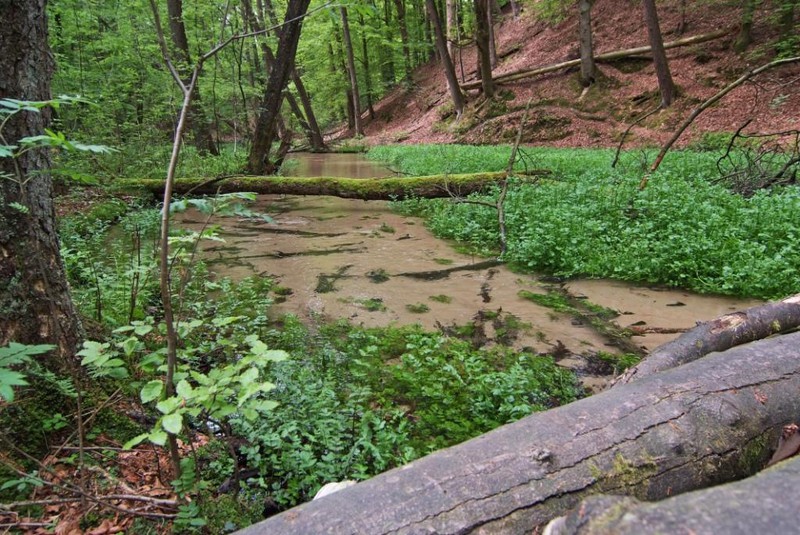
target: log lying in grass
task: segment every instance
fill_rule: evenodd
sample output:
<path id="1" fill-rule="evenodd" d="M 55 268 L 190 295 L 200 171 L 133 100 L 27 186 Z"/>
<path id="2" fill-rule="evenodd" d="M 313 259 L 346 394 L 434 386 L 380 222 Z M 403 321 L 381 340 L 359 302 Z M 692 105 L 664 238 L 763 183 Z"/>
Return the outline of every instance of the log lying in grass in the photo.
<path id="1" fill-rule="evenodd" d="M 734 348 L 561 407 L 535 414 L 457 446 L 433 454 L 312 503 L 308 503 L 243 530 L 244 535 L 311 533 L 531 533 L 593 493 L 621 493 L 652 501 L 752 474 L 769 458 L 770 449 L 782 426 L 795 418 L 800 408 L 800 333 L 793 333 Z"/>
<path id="2" fill-rule="evenodd" d="M 324 195 L 355 199 L 372 200 L 396 200 L 410 198 L 437 198 L 465 196 L 471 193 L 481 191 L 505 178 L 506 172 L 373 179 L 361 179 L 330 177 L 304 178 L 268 176 L 237 176 L 220 179 L 179 179 L 175 181 L 174 194 L 208 194 L 238 192 L 253 192 L 263 194 Z M 138 180 L 119 180 L 114 184 L 123 188 L 144 188 L 158 195 L 163 194 L 164 180 L 140 179 Z M 527 172 L 525 176 L 550 174 L 546 171 Z"/>
<path id="3" fill-rule="evenodd" d="M 797 489 L 800 482 L 800 458 L 794 458 L 746 480 L 685 494 L 647 505 L 629 497 L 611 496 L 599 496 L 587 498 L 566 517 L 553 521 L 544 532 L 549 535 L 636 535 L 650 533 L 679 534 L 784 533 L 797 533 L 800 525 L 800 509 L 797 504 Z"/>
<path id="4" fill-rule="evenodd" d="M 498 83 L 507 83 L 534 76 L 548 73 L 580 65 L 580 59 L 575 59 L 533 69 L 524 69 L 498 75 L 493 80 Z M 730 30 L 726 29 L 715 32 L 693 36 L 665 43 L 663 48 L 668 49 L 697 44 L 720 38 L 728 34 Z M 651 53 L 651 46 L 643 46 L 634 48 L 615 51 L 597 55 L 594 60 L 598 62 L 610 61 L 632 56 Z M 465 90 L 480 88 L 481 81 L 462 83 L 461 88 Z"/>
<path id="5" fill-rule="evenodd" d="M 800 293 L 778 302 L 773 302 L 725 315 L 711 321 L 702 323 L 674 340 L 659 347 L 637 365 L 631 368 L 615 381 L 616 385 L 628 383 L 655 373 L 679 366 L 715 351 L 721 351 L 775 334 L 800 328 Z"/>

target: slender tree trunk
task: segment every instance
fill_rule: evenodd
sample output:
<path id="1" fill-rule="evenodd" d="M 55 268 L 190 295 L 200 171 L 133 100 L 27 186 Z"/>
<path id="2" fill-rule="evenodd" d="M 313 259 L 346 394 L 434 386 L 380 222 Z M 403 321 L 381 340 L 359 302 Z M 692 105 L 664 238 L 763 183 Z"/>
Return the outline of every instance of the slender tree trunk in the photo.
<path id="1" fill-rule="evenodd" d="M 492 76 L 492 71 L 489 47 L 489 34 L 488 30 L 489 20 L 489 0 L 473 0 L 475 18 L 476 20 L 476 42 L 478 53 L 478 61 L 480 77 L 482 82 L 482 90 L 485 97 L 490 98 L 494 97 L 495 85 Z"/>
<path id="2" fill-rule="evenodd" d="M 313 109 L 310 97 L 300 76 L 295 67 L 292 71 L 292 80 L 298 93 L 299 99 L 305 113 L 309 129 L 311 146 L 313 151 L 325 151 L 325 146 L 324 139 Z"/>
<path id="3" fill-rule="evenodd" d="M 412 84 L 412 79 L 411 68 L 412 70 L 409 41 L 409 37 L 404 0 L 394 0 L 394 4 L 397 12 L 397 18 L 401 39 L 402 49 L 404 60 L 404 78 L 406 86 L 410 88 Z"/>
<path id="4" fill-rule="evenodd" d="M 361 118 L 360 98 L 352 42 L 350 33 L 346 7 L 341 6 L 340 9 L 343 27 L 343 38 L 347 60 L 347 67 L 351 89 L 354 114 L 354 126 L 356 135 L 363 135 L 364 133 Z"/>
<path id="5" fill-rule="evenodd" d="M 390 44 L 394 41 L 391 4 L 389 0 L 385 0 L 383 5 L 384 7 L 384 21 L 383 30 L 384 38 L 381 42 L 381 78 L 384 89 L 387 89 L 395 85 L 396 81 L 394 58 L 394 53 Z"/>
<path id="6" fill-rule="evenodd" d="M 189 84 L 191 57 L 182 12 L 182 0 L 167 0 L 167 6 L 171 39 L 175 46 L 178 66 L 184 85 Z M 195 147 L 202 153 L 207 152 L 213 155 L 218 155 L 219 151 L 200 107 L 201 99 L 199 86 L 195 90 L 194 100 L 197 105 L 190 110 L 190 114 L 187 118 L 188 122 L 187 126 L 193 133 Z"/>
<path id="7" fill-rule="evenodd" d="M 521 7 L 519 1 L 515 0 L 510 0 L 510 4 L 512 9 L 513 18 L 516 20 L 520 16 L 521 12 Z"/>
<path id="8" fill-rule="evenodd" d="M 661 95 L 661 106 L 665 108 L 670 106 L 674 100 L 675 92 L 675 88 L 670 71 L 665 51 L 656 8 L 655 0 L 643 0 L 644 10 L 644 14 L 647 26 L 649 38 L 651 44 L 657 78 Z"/>
<path id="9" fill-rule="evenodd" d="M 287 9 L 283 28 L 280 35 L 276 60 L 270 72 L 261 107 L 262 111 L 258 119 L 250 152 L 248 158 L 247 171 L 254 174 L 263 174 L 267 166 L 267 161 L 272 143 L 275 137 L 276 121 L 279 115 L 284 93 L 293 65 L 302 28 L 302 18 L 307 11 L 310 0 L 290 0 Z"/>
<path id="10" fill-rule="evenodd" d="M 800 4 L 800 1 L 796 0 L 783 0 L 779 9 L 779 18 L 778 23 L 779 23 L 781 39 L 788 39 L 792 34 L 794 27 L 795 9 L 796 5 Z"/>
<path id="11" fill-rule="evenodd" d="M 368 114 L 370 119 L 374 121 L 375 113 L 373 106 L 372 95 L 372 84 L 370 66 L 368 48 L 365 27 L 365 22 L 362 14 L 359 13 L 359 23 L 361 30 L 361 40 L 364 69 L 364 76 L 366 92 Z"/>
<path id="12" fill-rule="evenodd" d="M 594 59 L 592 32 L 591 10 L 594 0 L 579 0 L 578 4 L 580 16 L 579 30 L 580 38 L 580 52 L 581 64 L 580 79 L 582 86 L 587 87 L 594 83 L 596 77 L 597 69 Z"/>
<path id="13" fill-rule="evenodd" d="M 752 42 L 752 30 L 753 26 L 755 9 L 757 0 L 743 0 L 741 25 L 739 33 L 736 38 L 733 45 L 734 50 L 739 53 L 743 52 Z"/>
<path id="14" fill-rule="evenodd" d="M 490 65 L 493 70 L 496 67 L 498 59 L 497 55 L 495 34 L 494 29 L 495 15 L 497 6 L 495 0 L 488 0 L 487 5 L 487 20 L 488 42 Z"/>
<path id="15" fill-rule="evenodd" d="M 0 172 L 9 176 L 0 178 L 0 347 L 12 341 L 25 344 L 55 344 L 57 358 L 43 360 L 52 369 L 75 369 L 79 362 L 75 355 L 84 333 L 71 299 L 58 244 L 50 169 L 50 158 L 48 149 L 34 149 L 16 158 L 0 158 Z M 0 0 L 3 22 L 0 26 L 0 98 L 40 101 L 50 99 L 50 84 L 54 65 L 47 38 L 46 0 Z M 22 112 L 9 121 L 0 133 L 0 145 L 14 145 L 20 138 L 42 134 L 50 124 L 51 112 L 46 109 L 39 113 Z"/>
<path id="16" fill-rule="evenodd" d="M 458 0 L 446 0 L 446 28 L 447 46 L 448 52 L 452 59 L 454 56 L 457 30 L 458 28 Z"/>
<path id="17" fill-rule="evenodd" d="M 434 0 L 426 0 L 426 4 L 429 17 L 432 23 L 437 48 L 441 57 L 446 76 L 451 97 L 453 101 L 454 108 L 457 118 L 461 117 L 465 105 L 464 98 L 459 86 L 453 64 L 448 53 L 443 31 L 439 16 L 435 5 Z"/>

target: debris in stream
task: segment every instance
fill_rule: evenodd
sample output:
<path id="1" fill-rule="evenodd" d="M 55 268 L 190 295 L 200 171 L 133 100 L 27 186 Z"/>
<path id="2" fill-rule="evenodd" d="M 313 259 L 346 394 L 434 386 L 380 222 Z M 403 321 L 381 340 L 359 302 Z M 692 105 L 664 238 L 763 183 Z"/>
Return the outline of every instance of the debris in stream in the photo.
<path id="1" fill-rule="evenodd" d="M 374 283 L 382 283 L 388 281 L 390 277 L 387 271 L 381 267 L 377 269 L 371 270 L 366 273 L 367 278 Z"/>
<path id="2" fill-rule="evenodd" d="M 483 282 L 481 285 L 480 290 L 478 295 L 482 298 L 483 303 L 488 303 L 491 301 L 491 297 L 490 292 L 491 288 L 488 282 Z"/>
<path id="3" fill-rule="evenodd" d="M 337 291 L 339 289 L 335 287 L 335 283 L 339 280 L 346 277 L 346 272 L 352 267 L 352 263 L 341 267 L 333 274 L 320 273 L 317 278 L 318 280 L 315 290 L 316 293 L 329 293 Z"/>
<path id="4" fill-rule="evenodd" d="M 496 266 L 501 265 L 502 261 L 492 259 L 472 264 L 468 264 L 440 270 L 435 270 L 416 272 L 405 272 L 396 274 L 396 276 L 402 276 L 426 281 L 440 280 L 448 277 L 452 273 L 460 271 L 477 271 Z"/>
<path id="5" fill-rule="evenodd" d="M 239 256 L 238 259 L 276 258 L 277 259 L 306 256 L 324 256 L 345 253 L 362 253 L 366 251 L 366 247 L 351 248 L 345 247 L 338 247 L 333 249 L 322 249 L 310 250 L 291 252 L 275 251 L 271 253 L 266 253 L 258 255 L 253 255 Z M 342 244 L 345 245 L 354 245 L 352 244 Z"/>

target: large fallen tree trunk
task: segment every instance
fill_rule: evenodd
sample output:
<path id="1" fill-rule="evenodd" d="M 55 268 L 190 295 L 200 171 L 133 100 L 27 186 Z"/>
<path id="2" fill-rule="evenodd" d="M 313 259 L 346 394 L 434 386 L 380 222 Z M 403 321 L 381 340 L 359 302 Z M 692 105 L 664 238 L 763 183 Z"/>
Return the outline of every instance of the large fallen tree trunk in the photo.
<path id="1" fill-rule="evenodd" d="M 768 459 L 770 447 L 782 429 L 800 411 L 800 333 L 793 333 L 734 348 L 571 404 L 527 417 L 457 446 L 436 453 L 316 501 L 302 505 L 244 530 L 245 535 L 311 533 L 530 533 L 555 517 L 563 514 L 588 495 L 601 492 L 620 493 L 653 500 L 750 475 Z"/>
<path id="2" fill-rule="evenodd" d="M 501 74 L 494 77 L 495 83 L 507 83 L 534 76 L 545 74 L 563 69 L 578 66 L 581 62 L 580 58 L 532 69 L 524 69 Z M 668 49 L 692 45 L 718 39 L 728 34 L 730 30 L 726 29 L 710 33 L 698 35 L 664 43 L 664 48 Z M 646 54 L 651 52 L 651 46 L 644 46 L 634 48 L 615 51 L 601 54 L 594 56 L 595 62 L 606 62 L 632 56 Z M 476 89 L 481 86 L 481 80 L 462 84 L 461 88 L 465 90 Z"/>
<path id="3" fill-rule="evenodd" d="M 597 496 L 586 499 L 572 513 L 551 523 L 545 531 L 545 535 L 637 535 L 651 533 L 678 534 L 722 534 L 797 533 L 800 525 L 800 508 L 796 499 L 800 476 L 800 458 L 796 458 L 746 480 L 686 494 L 648 505 L 628 497 L 614 496 Z"/>
<path id="4" fill-rule="evenodd" d="M 238 192 L 253 192 L 263 194 L 324 195 L 346 198 L 369 200 L 397 200 L 409 198 L 432 198 L 463 197 L 471 193 L 482 191 L 506 178 L 506 172 L 373 179 L 361 179 L 330 177 L 302 178 L 267 176 L 238 176 L 215 179 L 179 179 L 174 182 L 173 192 L 179 194 L 208 194 Z M 137 180 L 119 180 L 114 184 L 123 188 L 144 188 L 156 194 L 163 192 L 164 180 L 139 179 Z M 548 171 L 530 171 L 525 175 L 545 175 Z"/>
<path id="5" fill-rule="evenodd" d="M 646 376 L 679 366 L 715 351 L 723 351 L 735 346 L 761 339 L 771 335 L 792 330 L 800 327 L 800 293 L 778 302 L 773 302 L 725 315 L 711 321 L 702 323 L 674 340 L 657 348 L 638 364 L 627 371 L 615 381 L 616 385 L 632 382 Z"/>

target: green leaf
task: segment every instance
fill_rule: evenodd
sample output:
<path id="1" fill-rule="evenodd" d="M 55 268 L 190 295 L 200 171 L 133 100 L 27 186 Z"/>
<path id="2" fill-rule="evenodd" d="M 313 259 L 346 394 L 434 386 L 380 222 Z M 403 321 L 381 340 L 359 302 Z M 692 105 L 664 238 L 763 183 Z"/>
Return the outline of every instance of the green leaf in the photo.
<path id="1" fill-rule="evenodd" d="M 127 450 L 132 448 L 145 440 L 149 438 L 149 434 L 143 433 L 133 438 L 128 441 L 123 445 L 123 449 Z"/>
<path id="2" fill-rule="evenodd" d="M 160 431 L 153 431 L 147 435 L 147 438 L 153 443 L 160 446 L 165 446 L 167 439 L 167 433 Z"/>
<path id="3" fill-rule="evenodd" d="M 166 414 L 174 412 L 178 408 L 182 402 L 182 399 L 174 396 L 158 402 L 156 407 L 162 414 Z"/>
<path id="4" fill-rule="evenodd" d="M 156 399 L 160 398 L 163 390 L 164 385 L 161 380 L 152 380 L 147 383 L 142 389 L 140 393 L 140 398 L 143 403 L 147 403 Z"/>
<path id="5" fill-rule="evenodd" d="M 181 430 L 183 425 L 182 414 L 178 413 L 171 413 L 163 417 L 162 422 L 162 426 L 165 430 L 174 435 L 179 434 Z"/>
<path id="6" fill-rule="evenodd" d="M 184 398 L 191 398 L 193 395 L 193 390 L 191 385 L 185 380 L 181 380 L 176 387 L 176 391 L 178 395 Z"/>

